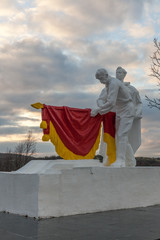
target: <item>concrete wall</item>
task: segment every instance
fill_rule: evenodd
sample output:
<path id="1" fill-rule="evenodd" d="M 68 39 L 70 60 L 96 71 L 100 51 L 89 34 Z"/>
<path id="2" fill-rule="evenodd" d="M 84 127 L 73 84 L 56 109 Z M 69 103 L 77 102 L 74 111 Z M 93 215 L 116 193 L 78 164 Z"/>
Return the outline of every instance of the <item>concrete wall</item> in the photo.
<path id="1" fill-rule="evenodd" d="M 39 180 L 39 176 L 34 174 L 29 176 L 30 175 L 24 174 L 0 173 L 0 211 L 5 211 L 11 213 L 13 213 L 23 215 L 27 215 L 31 217 L 38 217 L 38 196 Z"/>
<path id="2" fill-rule="evenodd" d="M 138 207 L 143 207 L 153 205 L 160 204 L 160 168 L 141 167 L 129 168 L 112 168 L 100 166 L 92 167 L 90 163 L 87 167 L 82 167 L 79 165 L 75 166 L 73 165 L 67 168 L 64 162 L 60 167 L 59 163 L 52 168 L 53 171 L 46 170 L 41 161 L 42 170 L 39 166 L 39 173 L 33 173 L 32 163 L 30 163 L 30 167 L 26 170 L 22 170 L 18 172 L 8 173 L 0 173 L 0 211 L 5 211 L 22 215 L 26 215 L 37 218 L 54 217 L 95 212 L 118 209 L 124 209 Z M 32 173 L 28 170 L 32 169 Z"/>
<path id="3" fill-rule="evenodd" d="M 138 207 L 143 207 L 151 205 L 160 204 L 160 168 L 121 168 L 117 169 L 107 168 L 76 168 L 78 169 L 66 170 L 60 175 L 55 176 L 51 175 L 41 175 L 39 183 L 39 217 L 58 216 L 71 215 L 75 214 L 95 212 L 118 209 L 124 209 Z"/>

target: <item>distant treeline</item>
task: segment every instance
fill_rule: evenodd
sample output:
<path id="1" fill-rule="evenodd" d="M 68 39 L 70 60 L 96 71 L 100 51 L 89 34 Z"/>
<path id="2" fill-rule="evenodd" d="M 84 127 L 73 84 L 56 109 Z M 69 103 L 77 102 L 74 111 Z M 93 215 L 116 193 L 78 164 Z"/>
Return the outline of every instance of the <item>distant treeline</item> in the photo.
<path id="1" fill-rule="evenodd" d="M 33 160 L 51 160 L 62 159 L 61 157 L 57 156 L 53 156 L 47 157 L 49 156 L 42 157 L 38 157 L 38 158 L 31 156 L 27 156 L 22 154 L 8 153 L 0 153 L 0 171 L 10 172 L 11 171 L 15 171 L 22 167 L 30 161 Z"/>
<path id="2" fill-rule="evenodd" d="M 142 157 L 136 157 L 136 160 L 137 164 L 135 165 L 140 166 L 160 166 L 160 158 L 156 158 Z"/>
<path id="3" fill-rule="evenodd" d="M 0 153 L 0 171 L 10 172 L 11 171 L 15 171 L 22 167 L 30 161 L 33 160 L 52 160 L 63 159 L 59 156 L 54 156 L 56 155 L 51 156 L 39 157 L 27 156 L 19 154 L 7 153 Z M 136 157 L 136 162 L 137 162 L 136 166 L 160 166 L 160 158 L 156 158 L 140 157 Z M 96 155 L 94 159 L 96 159 L 102 162 L 102 156 L 98 155 Z"/>

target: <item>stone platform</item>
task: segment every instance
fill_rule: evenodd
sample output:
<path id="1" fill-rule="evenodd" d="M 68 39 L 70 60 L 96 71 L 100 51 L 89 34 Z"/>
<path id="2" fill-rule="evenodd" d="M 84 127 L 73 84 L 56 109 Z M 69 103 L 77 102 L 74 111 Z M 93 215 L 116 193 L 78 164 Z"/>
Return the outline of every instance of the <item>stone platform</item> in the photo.
<path id="1" fill-rule="evenodd" d="M 125 209 L 139 207 L 143 207 L 160 204 L 160 168 L 154 167 L 116 168 L 104 167 L 99 161 L 95 160 L 36 160 L 29 162 L 26 166 L 15 172 L 8 173 L 0 172 L 0 211 L 4 211 L 21 215 L 25 215 L 37 218 L 45 218 L 71 215 L 88 213 L 119 209 Z"/>

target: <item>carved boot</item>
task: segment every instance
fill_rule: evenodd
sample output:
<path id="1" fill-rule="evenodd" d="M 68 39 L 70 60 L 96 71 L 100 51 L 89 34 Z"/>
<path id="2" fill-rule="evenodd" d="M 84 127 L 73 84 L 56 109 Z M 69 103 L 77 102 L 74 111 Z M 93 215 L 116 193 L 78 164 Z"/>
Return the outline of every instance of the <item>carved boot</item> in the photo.
<path id="1" fill-rule="evenodd" d="M 128 142 L 126 153 L 126 160 L 125 160 L 127 168 L 128 167 L 135 167 L 136 165 L 136 159 L 135 159 L 133 150 L 130 144 Z"/>
<path id="2" fill-rule="evenodd" d="M 116 146 L 116 161 L 110 166 L 113 167 L 119 167 L 117 168 L 121 167 L 125 167 L 126 166 L 125 161 L 126 150 L 127 146 L 126 141 L 119 141 Z"/>

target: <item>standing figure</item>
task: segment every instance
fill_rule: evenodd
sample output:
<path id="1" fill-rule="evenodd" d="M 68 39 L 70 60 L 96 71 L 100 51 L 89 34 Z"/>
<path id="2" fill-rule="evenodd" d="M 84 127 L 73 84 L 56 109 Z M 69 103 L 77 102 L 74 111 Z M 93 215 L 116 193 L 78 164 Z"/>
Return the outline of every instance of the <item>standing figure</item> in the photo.
<path id="1" fill-rule="evenodd" d="M 133 104 L 131 95 L 127 88 L 122 82 L 117 79 L 112 77 L 108 74 L 107 70 L 102 68 L 103 69 L 98 69 L 95 76 L 101 83 L 106 85 L 106 93 L 103 99 L 99 99 L 97 108 L 92 110 L 91 112 L 91 116 L 96 116 L 98 113 L 102 115 L 107 113 L 111 111 L 116 110 L 116 134 L 117 138 L 116 145 L 116 162 L 113 163 L 112 166 L 117 167 L 124 167 L 126 166 L 125 162 L 125 158 L 127 149 L 128 141 L 128 134 L 132 126 L 135 114 L 135 109 Z"/>
<path id="2" fill-rule="evenodd" d="M 120 80 L 120 81 L 124 83 L 124 84 L 128 89 L 131 95 L 135 110 L 134 109 L 135 114 L 133 124 L 131 130 L 130 130 L 128 135 L 129 139 L 129 142 L 126 153 L 126 166 L 134 166 L 136 165 L 136 161 L 134 157 L 134 153 L 136 152 L 139 147 L 141 143 L 141 127 L 142 109 L 142 103 L 138 90 L 128 82 L 123 82 L 127 73 L 127 71 L 121 67 L 118 67 L 116 70 L 116 78 Z"/>

